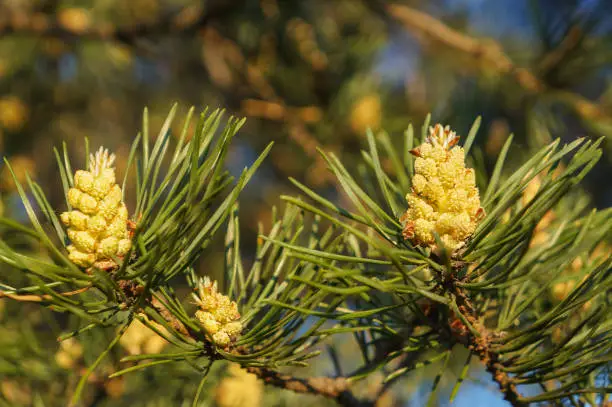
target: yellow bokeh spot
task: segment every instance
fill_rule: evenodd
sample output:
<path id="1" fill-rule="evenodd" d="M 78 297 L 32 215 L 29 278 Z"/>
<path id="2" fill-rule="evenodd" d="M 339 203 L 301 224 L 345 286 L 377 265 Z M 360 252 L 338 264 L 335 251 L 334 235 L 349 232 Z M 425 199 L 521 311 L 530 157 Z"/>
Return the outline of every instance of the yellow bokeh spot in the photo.
<path id="1" fill-rule="evenodd" d="M 13 96 L 9 96 L 0 99 L 0 125 L 6 129 L 12 131 L 20 130 L 23 126 L 28 118 L 29 110 L 26 104 L 19 98 Z"/>
<path id="2" fill-rule="evenodd" d="M 356 102 L 352 107 L 350 115 L 350 124 L 352 129 L 357 133 L 362 134 L 369 128 L 375 130 L 379 128 L 381 122 L 382 108 L 380 97 L 376 94 L 371 94 L 363 97 Z"/>
<path id="3" fill-rule="evenodd" d="M 89 28 L 91 24 L 91 19 L 88 11 L 82 8 L 67 8 L 59 11 L 58 14 L 58 22 L 61 27 L 72 33 L 77 34 L 82 34 L 86 32 Z"/>
<path id="4" fill-rule="evenodd" d="M 135 319 L 126 330 L 119 342 L 122 347 L 131 355 L 159 353 L 168 343 L 165 339 L 152 330 L 138 319 Z M 163 333 L 167 333 L 166 329 L 156 322 L 148 320 L 147 322 Z"/>
<path id="5" fill-rule="evenodd" d="M 215 398 L 216 404 L 220 407 L 260 407 L 263 396 L 263 383 L 257 376 L 244 370 L 237 364 L 231 364 L 228 370 L 230 375 L 222 379 L 218 385 Z"/>

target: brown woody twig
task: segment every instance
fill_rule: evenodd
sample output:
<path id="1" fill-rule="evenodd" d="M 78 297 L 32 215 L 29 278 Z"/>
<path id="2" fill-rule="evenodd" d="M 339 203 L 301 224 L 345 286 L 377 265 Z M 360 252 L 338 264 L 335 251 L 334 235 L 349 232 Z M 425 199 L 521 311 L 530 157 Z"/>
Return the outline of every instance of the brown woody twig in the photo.
<path id="1" fill-rule="evenodd" d="M 256 375 L 266 383 L 279 388 L 290 390 L 297 393 L 305 393 L 312 394 L 334 399 L 341 405 L 355 407 L 364 406 L 365 404 L 355 398 L 350 390 L 348 381 L 343 377 L 316 377 L 300 378 L 265 368 L 257 367 L 248 367 L 247 371 Z M 174 316 L 168 310 L 162 302 L 153 297 L 149 303 L 176 331 L 185 336 L 198 340 L 196 333 L 189 330 Z M 132 291 L 138 291 L 137 289 L 125 292 L 128 297 L 132 295 Z M 241 353 L 245 353 L 244 349 L 236 350 Z"/>
<path id="2" fill-rule="evenodd" d="M 53 296 L 47 294 L 43 295 L 36 295 L 32 294 L 28 295 L 22 295 L 18 294 L 8 293 L 4 291 L 0 291 L 0 298 L 6 297 L 17 301 L 28 302 L 41 302 L 53 300 Z M 91 288 L 91 286 L 87 286 L 70 292 L 58 293 L 59 296 L 64 296 L 66 297 L 76 295 L 85 292 Z"/>
<path id="3" fill-rule="evenodd" d="M 500 359 L 500 355 L 491 349 L 492 342 L 501 337 L 503 333 L 490 331 L 483 325 L 478 314 L 469 300 L 468 296 L 462 289 L 455 285 L 453 280 L 450 285 L 449 290 L 453 292 L 461 316 L 465 319 L 478 334 L 475 334 L 458 319 L 454 320 L 451 324 L 451 329 L 457 335 L 457 326 L 461 326 L 459 337 L 459 342 L 464 343 L 470 351 L 477 355 L 484 364 L 486 369 L 491 375 L 493 379 L 498 385 L 500 390 L 504 397 L 511 405 L 516 407 L 525 405 L 516 386 L 506 372 L 501 369 Z"/>

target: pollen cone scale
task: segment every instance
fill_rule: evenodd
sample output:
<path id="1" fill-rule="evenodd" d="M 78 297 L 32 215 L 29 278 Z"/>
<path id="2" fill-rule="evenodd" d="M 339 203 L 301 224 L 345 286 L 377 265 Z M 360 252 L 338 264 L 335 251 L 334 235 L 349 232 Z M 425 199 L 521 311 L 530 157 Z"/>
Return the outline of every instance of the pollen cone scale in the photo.
<path id="1" fill-rule="evenodd" d="M 68 201 L 73 210 L 61 213 L 61 220 L 67 228 L 67 233 L 71 243 L 67 248 L 69 259 L 77 265 L 85 268 L 95 265 L 106 264 L 114 264 L 113 258 L 125 256 L 131 247 L 131 243 L 128 227 L 128 211 L 122 199 L 122 190 L 116 182 L 113 165 L 115 158 L 114 154 L 109 154 L 108 150 L 101 148 L 95 154 L 90 155 L 89 170 L 78 170 L 74 175 L 74 187 L 68 191 Z"/>
<path id="2" fill-rule="evenodd" d="M 473 169 L 465 167 L 465 153 L 462 147 L 455 146 L 459 138 L 449 127 L 437 124 L 430 128 L 429 135 L 424 143 L 410 151 L 415 157 L 412 191 L 406 195 L 408 209 L 399 220 L 403 226 L 403 237 L 417 246 L 437 248 L 434 232 L 438 234 L 445 247 L 452 252 L 463 246 L 468 238 L 473 234 L 478 222 L 485 213 L 480 204 L 479 192 L 475 182 L 475 173 Z"/>

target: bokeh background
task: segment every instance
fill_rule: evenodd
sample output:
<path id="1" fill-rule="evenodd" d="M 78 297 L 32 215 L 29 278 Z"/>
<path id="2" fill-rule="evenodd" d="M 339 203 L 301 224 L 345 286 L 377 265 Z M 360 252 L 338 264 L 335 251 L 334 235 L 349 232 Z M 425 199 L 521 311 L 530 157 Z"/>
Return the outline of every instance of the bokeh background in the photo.
<path id="1" fill-rule="evenodd" d="M 142 108 L 148 106 L 152 134 L 156 134 L 174 101 L 185 114 L 190 106 L 227 109 L 227 114 L 248 117 L 232 148 L 228 165 L 235 174 L 251 162 L 270 140 L 276 143 L 267 162 L 240 199 L 245 251 L 254 244 L 258 222 L 268 225 L 271 206 L 280 204 L 280 194 L 295 192 L 286 179 L 292 176 L 341 203 L 343 199 L 316 148 L 334 151 L 349 167 L 360 158 L 366 130 L 386 131 L 398 141 L 410 121 L 418 127 L 430 111 L 434 122 L 449 124 L 464 136 L 477 115 L 483 116 L 478 141 L 481 165 L 490 169 L 510 132 L 516 137 L 510 152 L 510 164 L 519 162 L 539 146 L 557 137 L 567 142 L 580 137 L 605 138 L 603 159 L 582 185 L 596 208 L 609 207 L 612 199 L 612 2 L 603 0 L 423 0 L 403 1 L 347 0 L 0 0 L 0 154 L 10 161 L 23 181 L 27 172 L 40 183 L 58 211 L 62 210 L 63 197 L 52 148 L 64 143 L 81 166 L 86 136 L 93 147 L 104 145 L 118 154 L 118 171 L 121 175 L 131 142 L 141 127 Z M 35 306 L 16 307 L 1 300 L 3 330 L 0 334 L 0 405 L 59 406 L 97 346 L 103 350 L 105 333 L 88 339 L 84 350 L 64 360 L 55 338 L 70 322 Z M 102 373 L 94 377 L 88 406 L 180 405 L 181 395 L 193 393 L 197 383 L 187 370 L 172 372 L 176 380 L 167 380 L 169 372 L 156 369 L 129 382 L 105 380 Z M 455 405 L 504 405 L 494 387 L 475 366 Z M 382 406 L 422 405 L 431 376 L 424 372 L 416 385 L 398 384 Z M 4 214 L 25 222 L 25 213 L 5 164 L 0 164 L 0 191 Z M 274 391 L 263 395 L 259 405 L 323 405 L 321 400 Z M 210 271 L 221 262 L 221 252 L 212 251 L 204 261 Z M 322 359 L 313 369 L 325 373 L 330 364 Z M 212 383 L 208 403 L 214 403 L 216 383 Z M 50 354 L 57 363 L 52 368 L 45 360 Z M 448 403 L 443 393 L 438 404 Z M 183 124 L 178 120 L 174 132 Z"/>

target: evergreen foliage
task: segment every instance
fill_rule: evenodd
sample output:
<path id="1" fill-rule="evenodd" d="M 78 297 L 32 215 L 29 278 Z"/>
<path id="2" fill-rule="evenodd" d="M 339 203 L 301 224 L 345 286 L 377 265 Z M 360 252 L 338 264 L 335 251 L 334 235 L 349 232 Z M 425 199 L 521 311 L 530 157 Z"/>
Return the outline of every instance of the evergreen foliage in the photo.
<path id="1" fill-rule="evenodd" d="M 113 334 L 98 342 L 97 358 L 89 362 L 74 389 L 71 405 L 77 405 L 88 381 L 137 319 L 170 344 L 162 350 L 123 357 L 123 367 L 109 374 L 111 379 L 160 364 L 190 366 L 199 380 L 192 405 L 196 406 L 214 366 L 223 360 L 234 362 L 272 385 L 297 392 L 320 394 L 347 406 L 362 403 L 350 389 L 369 375 L 383 372 L 386 387 L 416 369 L 441 361 L 440 370 L 432 384 L 431 403 L 455 348 L 463 347 L 469 351 L 450 398 L 457 393 L 474 357 L 480 359 L 507 400 L 516 405 L 547 401 L 582 405 L 603 403 L 609 392 L 612 264 L 609 242 L 612 232 L 612 209 L 588 210 L 588 203 L 577 205 L 578 184 L 601 157 L 600 141 L 580 139 L 566 145 L 557 140 L 532 153 L 529 159 L 510 173 L 503 166 L 513 138 L 508 139 L 488 180 L 481 170 L 477 176 L 485 214 L 473 234 L 460 246 L 449 248 L 436 233 L 434 247 L 416 245 L 406 238 L 400 218 L 407 207 L 405 196 L 413 189 L 415 149 L 428 141 L 429 117 L 419 133 L 410 125 L 401 140 L 384 132 L 367 134 L 367 146 L 355 171 L 346 167 L 333 153 L 320 152 L 351 204 L 344 209 L 296 180 L 292 180 L 300 195 L 283 197 L 285 210 L 274 210 L 271 225 L 261 225 L 255 253 L 246 255 L 241 248 L 238 197 L 273 146 L 269 145 L 236 180 L 223 167 L 231 141 L 245 121 L 234 118 L 223 120 L 221 111 L 200 113 L 194 133 L 188 131 L 195 109 L 189 110 L 177 139 L 170 132 L 176 111 L 174 106 L 156 138 L 150 137 L 147 110 L 143 116 L 143 129 L 132 145 L 126 169 L 136 173 L 136 185 L 130 185 L 127 171 L 121 187 L 126 197 L 134 194 L 135 207 L 127 209 L 133 226 L 131 250 L 124 256 L 114 256 L 111 264 L 79 268 L 68 257 L 69 240 L 57 214 L 66 208 L 53 208 L 45 196 L 45 188 L 28 177 L 25 186 L 13 178 L 32 226 L 26 226 L 7 218 L 0 218 L 6 238 L 0 241 L 0 258 L 4 268 L 21 272 L 19 285 L 2 284 L 2 295 L 23 302 L 37 302 L 56 312 L 66 313 L 81 322 L 78 330 L 63 333 L 61 340 L 88 335 L 102 327 L 115 327 Z M 228 343 L 215 340 L 197 315 L 192 298 L 177 281 L 186 282 L 199 296 L 213 284 L 200 279 L 194 266 L 221 229 L 225 228 L 224 278 L 213 297 L 230 307 L 236 301 L 241 327 Z M 324 378 L 286 374 L 284 367 L 308 367 L 326 345 L 334 355 L 334 337 L 350 336 L 360 350 L 361 362 L 348 374 L 338 361 L 336 376 Z M 65 195 L 74 184 L 72 157 L 65 146 L 55 153 Z M 480 123 L 477 119 L 461 146 L 470 158 Z M 25 355 L 44 356 L 34 342 L 19 349 Z M 44 255 L 26 249 L 24 245 L 43 247 Z M 544 243 L 535 240 L 536 234 L 549 233 Z M 523 392 L 531 384 L 539 385 L 539 391 Z"/>
<path id="2" fill-rule="evenodd" d="M 612 2 L 608 0 L 291 0 L 0 0 L 0 265 L 0 407 L 183 407 L 346 406 L 377 407 L 469 405 L 611 406 L 610 315 L 612 144 Z M 198 112 L 189 105 L 223 107 Z M 178 102 L 166 116 L 168 101 Z"/>

